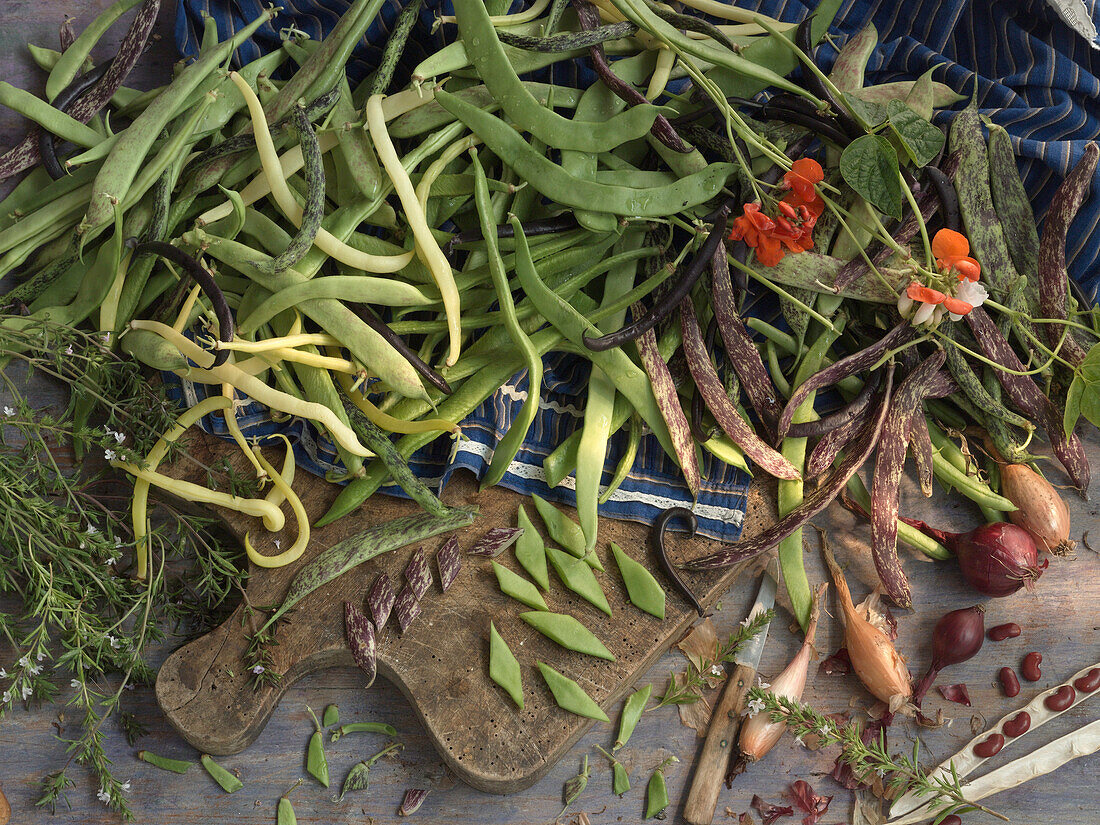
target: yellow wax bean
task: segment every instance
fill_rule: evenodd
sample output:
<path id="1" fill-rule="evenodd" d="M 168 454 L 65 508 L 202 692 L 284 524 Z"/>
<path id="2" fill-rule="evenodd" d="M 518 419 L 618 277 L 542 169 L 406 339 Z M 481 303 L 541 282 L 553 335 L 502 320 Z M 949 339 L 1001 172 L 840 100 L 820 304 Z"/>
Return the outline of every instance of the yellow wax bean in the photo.
<path id="1" fill-rule="evenodd" d="M 308 517 L 299 497 L 295 494 L 292 488 L 258 451 L 257 456 L 276 487 L 290 504 L 296 519 L 298 530 L 298 535 L 293 545 L 285 551 L 275 556 L 264 556 L 258 553 L 251 544 L 249 534 L 245 534 L 244 543 L 246 553 L 251 562 L 259 567 L 270 568 L 282 567 L 295 561 L 302 555 L 308 543 L 310 532 Z M 293 464 L 292 447 L 286 437 L 288 461 Z M 264 503 L 270 503 L 266 498 Z"/>

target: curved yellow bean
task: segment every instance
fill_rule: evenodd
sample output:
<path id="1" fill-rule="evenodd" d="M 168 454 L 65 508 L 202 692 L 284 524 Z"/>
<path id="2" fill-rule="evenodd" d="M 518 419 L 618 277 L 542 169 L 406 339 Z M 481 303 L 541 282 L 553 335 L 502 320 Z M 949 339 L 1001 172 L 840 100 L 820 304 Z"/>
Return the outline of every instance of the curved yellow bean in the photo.
<path id="1" fill-rule="evenodd" d="M 255 453 L 249 445 L 239 425 L 237 418 L 237 404 L 234 398 L 234 388 L 232 384 L 223 382 L 221 386 L 221 394 L 230 401 L 230 406 L 224 416 L 226 427 L 234 441 L 242 451 L 254 468 L 257 479 L 262 480 L 266 473 L 258 461 Z"/>
<path id="2" fill-rule="evenodd" d="M 244 97 L 251 116 L 257 148 L 263 170 L 272 194 L 279 208 L 295 226 L 300 226 L 303 213 L 286 182 L 278 154 L 271 137 L 261 103 L 247 82 L 237 72 L 231 72 L 229 76 Z M 404 268 L 413 258 L 412 252 L 391 256 L 374 255 L 362 252 L 341 241 L 322 227 L 317 233 L 314 242 L 316 246 L 332 257 L 354 268 L 375 273 L 392 273 Z"/>
<path id="3" fill-rule="evenodd" d="M 383 95 L 372 95 L 368 101 L 365 109 L 368 128 L 377 153 L 406 213 L 406 219 L 412 229 L 417 253 L 431 273 L 440 292 L 447 321 L 450 344 L 446 364 L 453 365 L 458 359 L 461 347 L 460 298 L 451 266 L 431 231 L 408 174 L 404 168 L 387 131 L 382 107 Z"/>
<path id="4" fill-rule="evenodd" d="M 201 284 L 196 284 L 190 291 L 184 301 L 176 320 L 172 326 L 178 332 L 182 333 L 187 323 L 187 321 L 202 289 Z"/>
<path id="5" fill-rule="evenodd" d="M 470 135 L 456 141 L 441 152 L 439 156 L 425 171 L 415 190 L 417 199 L 422 209 L 426 209 L 431 187 L 447 166 L 471 148 L 480 144 L 481 140 L 474 135 Z"/>
<path id="6" fill-rule="evenodd" d="M 739 23 L 752 23 L 758 15 L 755 10 L 744 8 L 739 8 L 730 3 L 722 2 L 718 0 L 681 0 L 682 4 L 716 17 L 733 21 Z"/>
<path id="7" fill-rule="evenodd" d="M 145 463 L 150 470 L 156 470 L 167 453 L 170 444 L 175 441 L 195 423 L 210 412 L 227 409 L 232 402 L 222 396 L 211 396 L 185 411 L 179 416 L 174 426 L 157 441 L 146 457 Z M 148 481 L 135 478 L 131 511 L 133 530 L 135 539 L 136 577 L 142 581 L 147 575 L 148 549 L 146 539 L 148 535 L 147 510 L 150 485 Z"/>
<path id="8" fill-rule="evenodd" d="M 443 419 L 427 419 L 411 422 L 396 418 L 382 411 L 365 397 L 361 392 L 357 392 L 352 389 L 354 383 L 349 375 L 339 372 L 336 376 L 343 389 L 347 398 L 374 424 L 384 430 L 405 434 L 438 431 L 461 432 L 456 423 Z"/>
<path id="9" fill-rule="evenodd" d="M 279 475 L 288 487 L 293 484 L 296 470 L 296 463 L 294 459 L 293 448 L 288 438 L 282 434 L 276 434 L 276 437 L 281 438 L 286 442 L 287 449 L 282 468 Z M 265 497 L 266 501 L 279 507 L 286 498 L 283 487 L 277 484 L 273 484 L 272 488 Z M 269 530 L 273 529 L 265 520 L 265 527 Z"/>
<path id="10" fill-rule="evenodd" d="M 130 323 L 133 328 L 152 331 L 174 344 L 180 352 L 209 373 L 211 378 L 219 383 L 231 383 L 240 391 L 264 405 L 291 415 L 296 415 L 316 421 L 325 427 L 332 439 L 354 455 L 373 458 L 373 453 L 363 446 L 349 427 L 337 418 L 329 408 L 320 404 L 301 400 L 271 387 L 253 376 L 246 374 L 233 364 L 227 363 L 217 367 L 210 367 L 215 357 L 168 326 L 159 322 L 136 320 Z"/>
<path id="11" fill-rule="evenodd" d="M 318 346 L 341 346 L 339 340 L 326 333 L 293 333 L 285 336 L 268 338 L 257 341 L 250 341 L 242 339 L 235 339 L 229 342 L 215 341 L 214 345 L 215 349 L 226 349 L 239 352 L 256 353 L 285 348 L 292 348 L 309 345 Z"/>
<path id="12" fill-rule="evenodd" d="M 550 4 L 550 0 L 536 0 L 531 6 L 523 11 L 508 15 L 499 15 L 491 16 L 490 20 L 494 26 L 504 26 L 517 25 L 537 19 Z M 441 23 L 456 23 L 456 18 L 452 15 L 442 15 L 438 18 Z"/>
<path id="13" fill-rule="evenodd" d="M 258 553 L 252 545 L 248 532 L 244 538 L 244 546 L 249 560 L 258 567 L 269 568 L 281 567 L 296 561 L 302 555 L 308 543 L 310 532 L 308 517 L 300 499 L 294 492 L 292 488 L 264 457 L 258 452 L 258 457 L 277 488 L 290 504 L 296 519 L 298 530 L 298 535 L 293 545 L 285 551 L 275 556 L 265 556 Z M 292 447 L 286 437 L 288 462 L 293 465 Z"/>
<path id="14" fill-rule="evenodd" d="M 660 48 L 658 52 L 654 70 L 650 78 L 646 94 L 647 100 L 656 101 L 664 91 L 669 79 L 677 58 L 675 52 L 667 48 Z"/>
<path id="15" fill-rule="evenodd" d="M 286 360 L 336 372 L 356 375 L 359 370 L 355 364 L 344 358 L 320 355 L 320 354 L 287 347 L 281 347 L 267 352 L 279 360 Z"/>

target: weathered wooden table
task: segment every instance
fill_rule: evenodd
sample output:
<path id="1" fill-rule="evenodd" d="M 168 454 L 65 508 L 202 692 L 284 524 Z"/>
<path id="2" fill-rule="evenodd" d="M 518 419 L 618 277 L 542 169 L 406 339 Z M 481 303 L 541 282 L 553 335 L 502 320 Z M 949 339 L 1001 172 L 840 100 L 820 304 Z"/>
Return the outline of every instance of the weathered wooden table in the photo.
<path id="1" fill-rule="evenodd" d="M 239 755 L 220 760 L 243 776 L 245 789 L 228 797 L 200 772 L 178 777 L 139 762 L 116 730 L 108 729 L 105 743 L 121 777 L 130 778 L 132 802 L 139 821 L 153 823 L 272 823 L 277 799 L 304 771 L 304 751 L 312 727 L 305 708 L 337 703 L 345 720 L 382 719 L 400 728 L 406 747 L 398 760 L 381 762 L 371 775 L 371 788 L 334 805 L 331 792 L 309 781 L 293 795 L 300 823 L 393 823 L 404 788 L 430 786 L 434 790 L 415 818 L 426 825 L 465 822 L 541 825 L 553 821 L 561 808 L 561 788 L 588 752 L 593 769 L 588 789 L 572 810 L 586 812 L 592 823 L 640 823 L 644 813 L 644 786 L 652 769 L 671 753 L 681 760 L 666 771 L 672 801 L 667 821 L 678 821 L 699 740 L 670 707 L 646 715 L 620 758 L 630 770 L 633 789 L 621 799 L 612 795 L 610 772 L 592 745 L 607 745 L 615 736 L 609 725 L 596 725 L 566 758 L 530 790 L 508 797 L 491 796 L 453 781 L 425 739 L 401 694 L 381 680 L 365 692 L 360 672 L 350 669 L 321 672 L 294 686 L 257 742 Z M 973 709 L 946 703 L 934 691 L 925 702 L 932 714 L 941 708 L 952 723 L 937 730 L 919 731 L 927 760 L 949 755 L 971 736 L 972 717 L 982 726 L 1100 656 L 1096 608 L 1100 601 L 1100 556 L 1079 545 L 1076 557 L 1053 560 L 1036 593 L 986 602 L 988 627 L 1011 619 L 1026 629 L 1021 639 L 986 646 L 976 658 L 944 673 L 940 683 L 966 682 L 973 700 Z M 0 783 L 12 804 L 15 823 L 51 822 L 48 813 L 33 807 L 39 779 L 67 759 L 54 727 L 68 725 L 61 704 L 17 710 L 0 722 Z M 794 779 L 808 780 L 818 793 L 837 795 L 823 823 L 850 822 L 852 797 L 828 778 L 833 754 L 806 752 L 787 738 L 762 762 L 720 795 L 715 822 L 733 822 L 755 794 L 778 803 Z M 1095 825 L 1100 807 L 1097 777 L 1100 756 L 1074 761 L 1054 774 L 987 801 L 1015 822 Z M 43 78 L 26 57 L 25 42 L 55 46 L 57 25 L 67 13 L 86 21 L 108 0 L 39 1 L 4 0 L 0 5 L 0 77 L 22 87 L 40 89 Z M 900 645 L 915 673 L 926 669 L 930 628 L 943 613 L 978 601 L 960 584 L 953 564 L 931 564 L 903 550 L 918 611 L 899 615 Z M 834 505 L 817 524 L 828 529 L 858 602 L 876 580 L 867 549 L 868 527 Z M 151 731 L 138 745 L 166 755 L 194 759 L 196 754 L 175 735 L 160 713 L 150 689 L 137 689 L 123 702 Z M 822 710 L 861 712 L 872 700 L 852 676 L 819 676 L 814 668 L 804 699 Z M 1012 701 L 1002 698 L 994 680 L 1001 665 L 1015 665 L 1029 649 L 1044 653 L 1043 679 Z M 761 672 L 770 677 L 785 665 L 800 643 L 788 627 L 790 616 L 781 609 L 763 656 Z M 72 810 L 59 809 L 56 819 L 74 824 L 115 821 L 95 798 L 96 788 L 83 781 L 71 792 Z M 1028 737 L 1021 747 L 1028 751 L 1097 717 L 1096 703 L 1086 703 Z M 734 587 L 712 617 L 721 635 L 739 622 L 751 602 L 756 583 L 747 581 Z M 372 744 L 352 737 L 328 748 L 332 774 L 339 782 L 348 768 L 373 751 Z M 977 522 L 977 511 L 967 503 L 937 497 L 936 522 L 960 530 Z M 172 62 L 170 3 L 159 26 L 164 42 L 145 59 L 145 77 L 163 76 Z M 1077 538 L 1097 521 L 1097 506 L 1067 492 Z M 646 677 L 660 694 L 671 671 L 683 668 L 683 657 L 670 653 Z M 22 125 L 9 112 L 0 112 L 0 145 L 10 146 L 22 135 Z M 838 623 L 826 618 L 817 639 L 824 655 L 842 644 Z M 905 723 L 892 729 L 893 741 L 904 750 L 918 731 Z M 813 581 L 824 579 L 815 541 L 809 541 L 808 566 Z M 1100 440 L 1093 431 L 1088 438 L 1090 459 L 1100 468 Z M 930 510 L 910 486 L 905 502 L 911 511 Z M 155 653 L 159 662 L 180 642 L 175 639 Z M 1010 747 L 993 765 L 1021 755 Z M 9 664 L 10 650 L 0 649 L 0 667 Z M 829 613 L 838 613 L 830 596 Z"/>

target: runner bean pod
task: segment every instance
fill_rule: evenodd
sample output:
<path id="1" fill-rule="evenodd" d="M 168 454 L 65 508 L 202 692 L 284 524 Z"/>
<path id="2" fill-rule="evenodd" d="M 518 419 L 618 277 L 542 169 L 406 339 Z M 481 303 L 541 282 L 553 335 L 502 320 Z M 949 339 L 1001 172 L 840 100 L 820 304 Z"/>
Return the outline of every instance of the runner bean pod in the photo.
<path id="1" fill-rule="evenodd" d="M 610 661 L 615 661 L 615 657 L 592 632 L 587 629 L 581 622 L 571 615 L 539 610 L 520 614 L 520 618 L 545 636 L 566 649 L 590 655 Z"/>
<path id="2" fill-rule="evenodd" d="M 545 611 L 549 609 L 535 585 L 507 568 L 494 561 L 492 565 L 499 587 L 504 594 L 536 610 Z"/>
<path id="3" fill-rule="evenodd" d="M 629 556 L 615 543 L 611 541 L 610 546 L 631 603 L 640 609 L 660 619 L 665 617 L 665 594 L 663 589 L 646 567 Z"/>
<path id="4" fill-rule="evenodd" d="M 536 662 L 540 672 L 550 691 L 559 707 L 572 713 L 605 722 L 611 721 L 599 706 L 584 690 L 578 683 L 545 664 L 541 662 Z"/>
<path id="5" fill-rule="evenodd" d="M 496 629 L 494 624 L 490 621 L 490 636 L 489 671 L 491 679 L 507 692 L 520 710 L 524 709 L 523 690 L 520 666 L 514 655 Z"/>

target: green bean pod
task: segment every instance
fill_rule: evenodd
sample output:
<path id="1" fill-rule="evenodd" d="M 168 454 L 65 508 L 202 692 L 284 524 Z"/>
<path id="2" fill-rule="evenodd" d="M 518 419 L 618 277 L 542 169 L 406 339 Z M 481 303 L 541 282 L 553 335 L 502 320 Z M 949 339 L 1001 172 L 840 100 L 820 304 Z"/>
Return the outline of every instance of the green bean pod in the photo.
<path id="1" fill-rule="evenodd" d="M 613 752 L 623 747 L 630 738 L 642 715 L 652 692 L 652 684 L 648 684 L 643 688 L 636 691 L 625 701 L 621 716 L 617 736 L 612 748 Z"/>
<path id="2" fill-rule="evenodd" d="M 235 775 L 214 761 L 212 757 L 204 753 L 199 760 L 208 773 L 222 788 L 227 793 L 231 794 L 243 788 L 243 782 Z"/>

